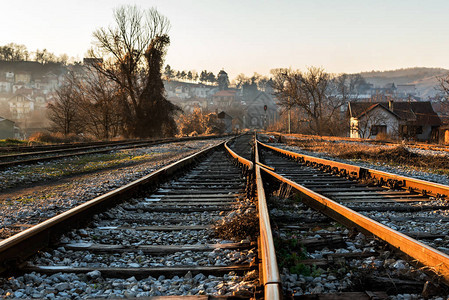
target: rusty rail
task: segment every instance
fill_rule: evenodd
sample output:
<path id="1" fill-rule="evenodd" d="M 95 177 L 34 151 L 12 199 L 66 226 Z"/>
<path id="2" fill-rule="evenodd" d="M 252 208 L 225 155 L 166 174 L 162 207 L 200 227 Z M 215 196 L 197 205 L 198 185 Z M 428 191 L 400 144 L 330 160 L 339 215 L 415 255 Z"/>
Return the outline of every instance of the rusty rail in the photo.
<path id="1" fill-rule="evenodd" d="M 328 166 L 330 170 L 338 172 L 345 172 L 352 176 L 357 177 L 357 178 L 361 176 L 364 169 L 360 167 L 338 162 L 333 161 L 315 157 L 307 155 L 301 154 L 271 146 L 263 143 L 259 141 L 256 142 L 266 148 L 273 150 L 282 154 L 288 157 L 318 166 Z"/>
<path id="2" fill-rule="evenodd" d="M 303 201 L 332 218 L 349 226 L 355 226 L 378 237 L 417 261 L 440 276 L 447 283 L 449 283 L 449 256 L 412 238 L 405 235 L 350 209 L 297 183 L 290 180 L 268 169 L 262 168 L 262 171 L 274 178 L 289 185 L 300 194 L 303 196 Z M 374 170 L 366 169 L 373 176 L 383 176 L 391 179 L 406 180 L 405 186 L 413 186 L 424 185 L 426 189 L 434 188 L 433 193 L 443 188 L 448 191 L 449 187 L 433 183 Z M 287 153 L 292 157 L 302 156 L 302 155 L 259 143 L 262 145 L 281 153 Z M 340 167 L 345 164 L 337 163 Z"/>
<path id="3" fill-rule="evenodd" d="M 257 191 L 259 214 L 260 234 L 260 251 L 262 258 L 262 267 L 264 290 L 265 299 L 281 299 L 282 295 L 281 280 L 278 268 L 274 243 L 271 228 L 270 221 L 261 174 L 261 169 L 264 168 L 260 166 L 257 141 L 254 143 L 255 149 L 255 160 L 256 164 L 255 168 Z"/>
<path id="4" fill-rule="evenodd" d="M 357 179 L 367 178 L 375 179 L 382 185 L 388 185 L 411 190 L 422 193 L 424 195 L 449 198 L 449 186 L 418 179 L 407 177 L 373 169 L 369 169 L 361 167 L 325 159 L 297 153 L 272 146 L 259 142 L 258 143 L 262 146 L 287 156 L 291 158 L 320 167 L 326 167 L 330 171 L 334 171 L 341 174 L 351 176 Z"/>
<path id="5" fill-rule="evenodd" d="M 397 175 L 390 173 L 382 171 L 371 169 L 366 169 L 366 176 L 370 178 L 374 178 L 387 184 L 390 182 L 397 182 L 401 188 L 418 191 L 424 195 L 427 195 L 439 197 L 449 197 L 449 186 L 409 177 Z"/>
<path id="6" fill-rule="evenodd" d="M 224 145 L 226 149 L 234 159 L 238 161 L 241 165 L 245 166 L 245 168 L 248 172 L 249 171 L 253 170 L 254 166 L 254 165 L 251 161 L 240 156 L 233 151 L 228 145 L 228 140 Z"/>
<path id="7" fill-rule="evenodd" d="M 388 227 L 380 223 L 370 219 L 330 199 L 315 192 L 280 175 L 267 169 L 261 169 L 265 172 L 280 181 L 289 185 L 298 192 L 310 200 L 315 201 L 318 205 L 313 206 L 330 217 L 341 221 L 338 216 L 345 219 L 351 223 L 364 230 L 369 232 L 393 246 L 409 256 L 415 259 L 420 263 L 426 266 L 437 274 L 441 275 L 445 282 L 449 283 L 449 256 L 418 241 Z"/>
<path id="8" fill-rule="evenodd" d="M 183 137 L 179 138 L 172 138 L 152 139 L 129 141 L 123 141 L 115 142 L 112 144 L 104 144 L 95 146 L 81 147 L 72 146 L 69 148 L 54 150 L 7 155 L 0 155 L 0 169 L 25 164 L 30 164 L 64 158 L 74 157 L 82 155 L 88 155 L 106 153 L 118 149 L 111 149 L 111 147 L 120 147 L 120 150 L 127 149 L 132 149 L 138 147 L 143 147 L 152 146 L 165 143 L 180 142 L 194 140 L 203 140 L 227 136 L 229 135 L 211 135 L 209 136 Z M 33 158 L 11 161 L 1 161 L 6 158 L 16 157 L 20 158 L 21 157 L 38 156 L 44 154 L 54 154 L 56 155 Z M 70 154 L 57 154 L 59 153 L 68 153 Z M 102 150 L 93 150 L 95 149 L 101 149 Z M 69 153 L 70 152 L 77 152 L 75 153 Z M 2 151 L 1 147 L 0 151 Z M 86 151 L 91 150 L 93 151 Z"/>
<path id="9" fill-rule="evenodd" d="M 43 222 L 6 239 L 0 242 L 0 273 L 4 272 L 10 268 L 15 266 L 39 250 L 49 245 L 52 238 L 61 233 L 67 228 L 76 228 L 78 224 L 82 223 L 87 217 L 99 212 L 102 208 L 110 206 L 119 201 L 130 198 L 133 194 L 143 188 L 150 186 L 155 186 L 161 182 L 165 181 L 175 173 L 193 163 L 201 156 L 218 147 L 222 146 L 224 142 L 214 146 L 212 146 L 155 171 L 150 174 L 117 189 L 93 199 Z"/>

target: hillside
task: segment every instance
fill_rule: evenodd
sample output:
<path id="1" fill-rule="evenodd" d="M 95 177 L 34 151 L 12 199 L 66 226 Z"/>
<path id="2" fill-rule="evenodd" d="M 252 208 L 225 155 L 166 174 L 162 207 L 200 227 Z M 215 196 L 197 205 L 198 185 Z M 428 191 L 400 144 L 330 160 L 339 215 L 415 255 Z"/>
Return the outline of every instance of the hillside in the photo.
<path id="1" fill-rule="evenodd" d="M 437 86 L 438 88 L 438 82 L 437 78 L 449 73 L 449 70 L 441 68 L 421 68 L 416 67 L 414 68 L 410 68 L 387 71 L 381 71 L 361 72 L 360 75 L 365 78 L 366 81 L 372 84 L 376 87 L 382 87 L 388 83 L 403 84 L 415 84 L 420 97 L 424 99 L 431 97 L 438 93 Z"/>

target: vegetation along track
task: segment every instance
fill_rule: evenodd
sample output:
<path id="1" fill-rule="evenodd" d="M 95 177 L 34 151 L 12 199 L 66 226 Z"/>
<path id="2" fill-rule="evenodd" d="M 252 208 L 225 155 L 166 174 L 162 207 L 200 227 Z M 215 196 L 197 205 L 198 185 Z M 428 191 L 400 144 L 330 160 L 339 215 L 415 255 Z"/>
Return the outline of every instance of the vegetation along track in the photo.
<path id="1" fill-rule="evenodd" d="M 447 244 L 448 218 L 446 201 L 441 197 L 449 192 L 449 187 L 352 166 L 298 154 L 260 143 L 258 145 L 263 163 L 273 169 L 262 169 L 270 192 L 269 205 L 278 259 L 283 281 L 284 292 L 288 294 L 319 293 L 338 294 L 342 297 L 365 298 L 375 297 L 380 298 L 395 297 L 400 300 L 403 294 L 415 294 L 414 298 L 449 295 L 447 288 L 443 283 L 448 281 L 449 248 Z M 337 220 L 349 228 L 343 228 L 332 220 Z M 309 208 L 323 212 L 328 218 Z"/>
<path id="2" fill-rule="evenodd" d="M 106 194 L 10 238 L 0 242 L 2 268 L 7 272 L 13 272 L 14 277 L 5 278 L 0 288 L 3 296 L 25 298 L 65 297 L 69 298 L 100 297 L 119 297 L 171 295 L 196 295 L 209 294 L 218 296 L 223 294 L 246 297 L 254 296 L 258 286 L 256 245 L 251 239 L 255 237 L 240 237 L 236 240 L 222 239 L 220 233 L 227 230 L 226 226 L 236 217 L 255 214 L 254 204 L 246 198 L 245 177 L 222 146 L 209 149 L 164 168 L 112 193 Z M 195 162 L 195 166 L 180 176 L 179 169 L 184 169 Z M 171 181 L 161 182 L 170 175 L 177 176 Z M 38 248 L 40 253 L 32 255 Z"/>
<path id="3" fill-rule="evenodd" d="M 282 134 L 275 132 L 271 133 L 278 141 L 281 141 L 287 144 L 294 144 L 304 142 L 337 142 L 360 143 L 378 145 L 383 145 L 395 147 L 400 146 L 405 146 L 416 149 L 437 151 L 444 152 L 449 152 L 449 145 L 437 144 L 430 144 L 422 143 L 414 141 L 396 141 L 368 139 L 342 137 L 324 136 L 309 135 L 297 134 Z"/>
<path id="4" fill-rule="evenodd" d="M 209 136 L 207 137 L 194 137 L 172 138 L 154 139 L 108 142 L 100 142 L 60 145 L 56 145 L 40 146 L 39 148 L 35 148 L 36 146 L 17 148 L 17 153 L 11 154 L 0 155 L 0 169 L 18 165 L 30 164 L 64 158 L 71 157 L 76 157 L 81 155 L 85 155 L 105 153 L 115 150 L 121 150 L 156 145 L 164 143 L 177 142 L 200 139 L 214 138 L 219 136 Z M 8 150 L 14 151 L 14 148 L 9 147 Z M 0 148 L 0 152 L 4 150 Z"/>

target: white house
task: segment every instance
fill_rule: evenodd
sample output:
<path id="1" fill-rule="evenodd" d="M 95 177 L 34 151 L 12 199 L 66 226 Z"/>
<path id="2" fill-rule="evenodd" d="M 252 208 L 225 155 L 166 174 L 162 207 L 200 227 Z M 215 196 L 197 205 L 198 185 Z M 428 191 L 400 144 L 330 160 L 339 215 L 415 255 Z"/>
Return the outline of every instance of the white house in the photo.
<path id="1" fill-rule="evenodd" d="M 438 140 L 438 129 L 441 124 L 441 121 L 433 109 L 430 102 L 395 102 L 391 101 L 387 102 L 348 102 L 348 110 L 350 117 L 350 138 L 369 138 L 373 139 L 382 134 L 398 138 L 404 138 L 418 140 Z"/>

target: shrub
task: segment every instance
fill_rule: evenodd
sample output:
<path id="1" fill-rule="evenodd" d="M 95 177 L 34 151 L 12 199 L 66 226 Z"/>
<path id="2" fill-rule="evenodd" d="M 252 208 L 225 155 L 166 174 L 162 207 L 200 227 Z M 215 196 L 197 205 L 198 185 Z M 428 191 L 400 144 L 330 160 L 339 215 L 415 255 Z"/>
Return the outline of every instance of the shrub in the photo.
<path id="1" fill-rule="evenodd" d="M 74 134 L 70 134 L 66 136 L 59 132 L 53 133 L 42 132 L 38 132 L 30 136 L 29 141 L 30 142 L 52 143 L 65 143 L 84 142 L 88 142 L 94 140 L 90 137 L 82 136 Z"/>

